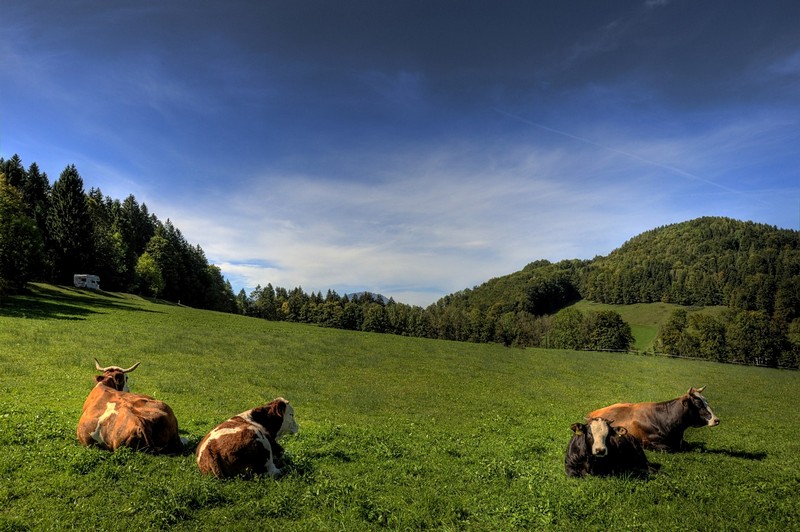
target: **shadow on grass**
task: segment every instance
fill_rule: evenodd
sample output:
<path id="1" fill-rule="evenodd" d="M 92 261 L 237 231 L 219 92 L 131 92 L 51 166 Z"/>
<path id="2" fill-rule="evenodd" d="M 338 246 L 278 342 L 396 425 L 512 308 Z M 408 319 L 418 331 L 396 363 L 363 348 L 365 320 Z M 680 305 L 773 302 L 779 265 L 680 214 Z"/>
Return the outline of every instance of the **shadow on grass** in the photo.
<path id="1" fill-rule="evenodd" d="M 0 316 L 36 319 L 81 320 L 92 314 L 98 314 L 111 310 L 122 310 L 153 313 L 158 311 L 150 310 L 127 304 L 125 298 L 118 295 L 100 291 L 93 291 L 68 287 L 53 287 L 46 285 L 30 285 L 25 291 L 14 295 L 3 296 L 0 300 Z"/>
<path id="2" fill-rule="evenodd" d="M 698 442 L 694 443 L 689 443 L 687 447 L 687 451 L 708 454 L 713 454 L 729 456 L 735 458 L 757 461 L 765 460 L 768 456 L 766 452 L 753 452 L 729 449 L 709 449 L 704 442 Z"/>

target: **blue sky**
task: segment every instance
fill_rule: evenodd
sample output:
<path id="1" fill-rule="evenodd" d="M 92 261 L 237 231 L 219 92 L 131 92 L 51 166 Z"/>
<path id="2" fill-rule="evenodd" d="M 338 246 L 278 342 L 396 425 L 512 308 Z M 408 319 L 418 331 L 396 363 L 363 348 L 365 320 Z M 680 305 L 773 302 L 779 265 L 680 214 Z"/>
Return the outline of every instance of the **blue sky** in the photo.
<path id="1" fill-rule="evenodd" d="M 707 0 L 484 2 L 177 1 L 155 2 L 5 0 L 0 8 L 0 157 L 19 154 L 26 167 L 35 161 L 53 182 L 67 165 L 75 164 L 86 185 L 120 200 L 132 193 L 162 220 L 169 219 L 221 269 L 236 291 L 268 284 L 311 291 L 375 291 L 423 307 L 445 295 L 518 270 L 533 260 L 589 259 L 605 255 L 642 231 L 703 216 L 725 216 L 795 229 L 800 227 L 800 2 Z"/>

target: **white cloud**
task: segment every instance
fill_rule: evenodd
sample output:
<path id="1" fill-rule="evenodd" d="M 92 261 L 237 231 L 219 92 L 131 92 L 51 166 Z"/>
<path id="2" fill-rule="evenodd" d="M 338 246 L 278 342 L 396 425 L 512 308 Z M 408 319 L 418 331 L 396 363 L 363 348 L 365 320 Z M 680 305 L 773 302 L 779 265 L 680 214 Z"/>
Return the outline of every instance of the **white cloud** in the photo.
<path id="1" fill-rule="evenodd" d="M 236 288 L 270 284 L 290 288 L 301 285 L 306 291 L 377 291 L 406 303 L 426 305 L 447 294 L 510 273 L 537 259 L 591 258 L 594 254 L 606 253 L 621 243 L 617 234 L 631 236 L 619 222 L 638 212 L 636 191 L 613 173 L 619 165 L 618 155 L 555 151 L 543 152 L 528 146 L 494 151 L 491 157 L 468 157 L 460 149 L 435 151 L 421 156 L 401 157 L 405 164 L 388 168 L 381 166 L 385 159 L 366 160 L 362 175 L 379 175 L 379 180 L 334 182 L 319 176 L 264 174 L 222 196 L 201 199 L 185 209 L 174 205 L 155 205 L 154 212 L 168 214 L 189 240 L 200 242 L 210 260 L 218 264 Z"/>

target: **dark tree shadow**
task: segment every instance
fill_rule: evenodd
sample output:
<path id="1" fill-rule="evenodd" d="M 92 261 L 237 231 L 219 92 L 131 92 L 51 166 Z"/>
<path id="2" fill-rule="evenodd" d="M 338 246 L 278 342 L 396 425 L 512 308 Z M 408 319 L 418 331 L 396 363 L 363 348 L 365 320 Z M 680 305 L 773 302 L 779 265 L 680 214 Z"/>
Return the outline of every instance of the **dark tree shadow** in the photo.
<path id="1" fill-rule="evenodd" d="M 0 299 L 0 316 L 36 319 L 81 320 L 92 314 L 97 314 L 112 310 L 123 310 L 139 312 L 158 313 L 158 311 L 145 309 L 127 303 L 123 297 L 105 292 L 66 287 L 57 288 L 41 285 L 30 285 L 26 290 L 12 295 L 3 295 Z"/>
<path id="2" fill-rule="evenodd" d="M 709 449 L 704 442 L 698 442 L 694 443 L 686 443 L 686 452 L 694 452 L 708 454 L 713 454 L 729 456 L 735 458 L 758 461 L 764 460 L 768 456 L 766 452 L 754 452 L 729 449 Z"/>

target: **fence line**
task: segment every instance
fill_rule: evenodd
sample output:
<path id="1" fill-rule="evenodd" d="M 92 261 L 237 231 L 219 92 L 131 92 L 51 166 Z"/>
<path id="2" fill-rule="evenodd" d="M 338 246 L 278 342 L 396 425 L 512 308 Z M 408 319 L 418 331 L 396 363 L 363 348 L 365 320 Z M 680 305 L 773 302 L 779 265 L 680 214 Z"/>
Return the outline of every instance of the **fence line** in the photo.
<path id="1" fill-rule="evenodd" d="M 635 349 L 620 350 L 610 349 L 595 349 L 591 350 L 584 350 L 588 351 L 622 353 L 635 354 L 641 356 L 654 356 L 679 359 L 716 362 L 724 364 L 729 364 L 745 366 L 769 368 L 776 369 L 785 369 L 797 371 L 800 368 L 773 366 L 766 364 L 755 362 L 751 363 L 738 361 L 721 361 L 700 357 L 680 355 L 651 351 L 643 351 Z"/>

